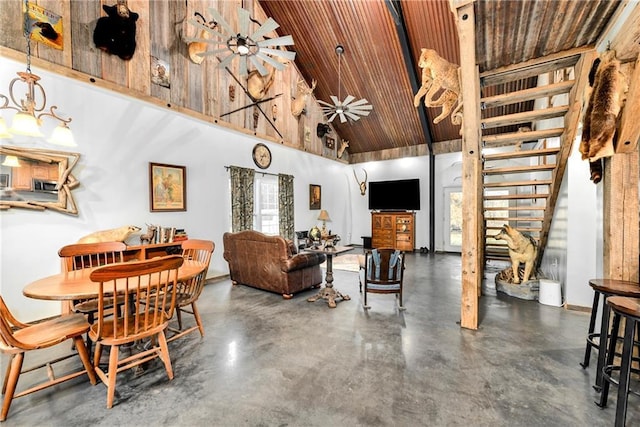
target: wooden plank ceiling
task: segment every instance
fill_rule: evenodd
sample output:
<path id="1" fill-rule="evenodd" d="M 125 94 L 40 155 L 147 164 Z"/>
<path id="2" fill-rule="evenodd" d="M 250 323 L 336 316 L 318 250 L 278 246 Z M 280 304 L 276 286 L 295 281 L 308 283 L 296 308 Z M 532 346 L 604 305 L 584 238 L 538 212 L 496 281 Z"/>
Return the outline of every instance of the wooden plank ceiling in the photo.
<path id="1" fill-rule="evenodd" d="M 411 86 L 410 71 L 420 80 L 420 70 L 417 66 L 421 48 L 432 48 L 451 63 L 460 64 L 459 44 L 454 16 L 447 0 L 324 0 L 318 1 L 258 0 L 266 13 L 280 24 L 279 34 L 292 34 L 295 42 L 296 64 L 307 81 L 317 80 L 316 99 L 330 102 L 330 95 L 352 95 L 358 99 L 365 98 L 375 107 L 370 115 L 355 122 L 342 123 L 336 118 L 332 123 L 341 137 L 350 141 L 349 150 L 352 154 L 374 152 L 426 144 L 430 139 L 434 144 L 434 151 L 439 152 L 436 144 L 459 139 L 459 126 L 453 126 L 448 118 L 436 125 L 431 120 L 440 113 L 439 108 L 427 110 L 429 136 L 425 134 L 417 110 L 413 105 L 414 90 Z M 481 73 L 565 50 L 594 44 L 621 2 L 608 0 L 546 0 L 524 1 L 502 0 L 478 0 L 475 4 L 477 61 Z M 413 70 L 408 71 L 402 52 L 401 38 L 398 34 L 396 22 L 406 29 L 409 50 L 412 54 Z M 532 109 L 533 102 L 511 105 L 506 110 L 491 112 L 495 114 L 515 113 Z M 337 44 L 345 46 L 341 67 L 341 85 L 338 89 L 338 55 L 334 52 Z M 518 83 L 519 89 L 535 86 L 536 78 L 530 78 Z M 506 88 L 498 85 L 485 92 L 483 96 L 505 92 Z M 312 114 L 322 114 L 319 109 Z"/>

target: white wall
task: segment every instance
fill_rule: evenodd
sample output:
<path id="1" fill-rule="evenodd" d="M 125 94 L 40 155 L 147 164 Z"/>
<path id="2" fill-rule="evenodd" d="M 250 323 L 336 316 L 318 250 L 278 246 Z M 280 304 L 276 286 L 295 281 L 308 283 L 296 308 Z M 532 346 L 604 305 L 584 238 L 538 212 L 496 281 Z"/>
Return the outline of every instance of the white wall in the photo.
<path id="1" fill-rule="evenodd" d="M 73 117 L 71 124 L 78 146 L 74 151 L 82 155 L 73 173 L 81 185 L 72 191 L 80 212 L 77 217 L 51 211 L 39 212 L 16 208 L 0 212 L 0 258 L 2 269 L 0 276 L 0 292 L 17 316 L 26 321 L 54 314 L 59 311 L 60 303 L 28 299 L 22 295 L 22 288 L 33 280 L 59 272 L 60 266 L 56 250 L 92 232 L 130 224 L 145 228 L 145 223 L 185 228 L 190 237 L 214 240 L 216 246 L 208 276 L 227 274 L 228 268 L 223 258 L 222 234 L 230 229 L 230 201 L 228 191 L 228 173 L 224 166 L 233 165 L 253 168 L 252 149 L 258 139 L 166 110 L 38 69 L 32 71 L 40 76 L 50 105 L 59 105 L 59 114 Z M 327 226 L 343 238 L 343 243 L 362 243 L 360 236 L 370 234 L 370 216 L 367 206 L 368 197 L 361 196 L 353 175 L 354 168 L 361 178 L 366 167 L 370 180 L 421 178 L 422 209 L 417 216 L 417 244 L 426 246 L 428 239 L 428 165 L 426 157 L 351 166 L 266 141 L 273 154 L 273 161 L 267 172 L 293 174 L 294 178 L 295 230 L 306 230 L 319 223 L 317 210 L 309 211 L 309 184 L 322 185 L 322 208 L 328 210 L 332 220 Z M 151 213 L 149 209 L 149 161 L 187 166 L 187 212 Z M 0 87 L 4 93 L 15 73 L 24 70 L 24 64 L 2 58 L 0 65 Z M 3 145 L 38 145 L 42 148 L 60 149 L 43 142 L 24 137 L 2 141 Z M 137 235 L 127 240 L 131 244 L 138 244 Z M 10 123 L 10 114 L 5 114 L 5 119 Z"/>

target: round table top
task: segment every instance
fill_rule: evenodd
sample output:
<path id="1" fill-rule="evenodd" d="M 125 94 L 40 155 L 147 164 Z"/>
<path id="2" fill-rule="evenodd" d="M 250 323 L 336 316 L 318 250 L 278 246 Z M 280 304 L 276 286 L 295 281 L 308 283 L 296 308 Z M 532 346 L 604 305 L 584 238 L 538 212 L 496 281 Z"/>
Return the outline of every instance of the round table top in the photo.
<path id="1" fill-rule="evenodd" d="M 612 279 L 592 279 L 588 282 L 594 290 L 609 295 L 618 295 L 630 297 L 640 297 L 640 283 L 631 281 Z"/>
<path id="2" fill-rule="evenodd" d="M 99 284 L 90 280 L 90 274 L 96 268 L 73 271 L 54 275 L 39 279 L 25 286 L 23 290 L 23 294 L 30 298 L 46 300 L 74 300 L 96 298 L 99 292 Z M 184 281 L 189 280 L 203 271 L 205 267 L 202 263 L 186 260 L 178 270 L 178 281 Z"/>

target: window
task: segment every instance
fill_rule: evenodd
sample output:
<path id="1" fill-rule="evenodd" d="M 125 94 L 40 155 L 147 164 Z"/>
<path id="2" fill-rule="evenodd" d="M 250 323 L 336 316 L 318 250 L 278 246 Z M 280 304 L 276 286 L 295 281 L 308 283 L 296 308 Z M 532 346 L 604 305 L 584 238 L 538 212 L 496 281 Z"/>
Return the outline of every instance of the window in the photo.
<path id="1" fill-rule="evenodd" d="M 255 208 L 254 225 L 254 229 L 266 234 L 275 235 L 279 235 L 279 216 L 278 185 L 278 176 L 265 175 L 260 177 L 256 176 L 254 186 L 254 193 L 255 199 L 254 204 Z"/>

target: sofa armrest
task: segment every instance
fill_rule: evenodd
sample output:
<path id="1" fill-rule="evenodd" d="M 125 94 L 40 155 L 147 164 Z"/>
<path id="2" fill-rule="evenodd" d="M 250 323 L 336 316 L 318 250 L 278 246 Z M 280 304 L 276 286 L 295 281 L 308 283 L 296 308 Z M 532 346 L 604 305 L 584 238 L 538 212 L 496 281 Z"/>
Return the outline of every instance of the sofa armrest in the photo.
<path id="1" fill-rule="evenodd" d="M 298 270 L 304 268 L 313 266 L 318 265 L 322 263 L 326 260 L 326 255 L 319 253 L 300 253 L 288 259 L 281 261 L 280 265 L 282 272 L 288 272 Z"/>

